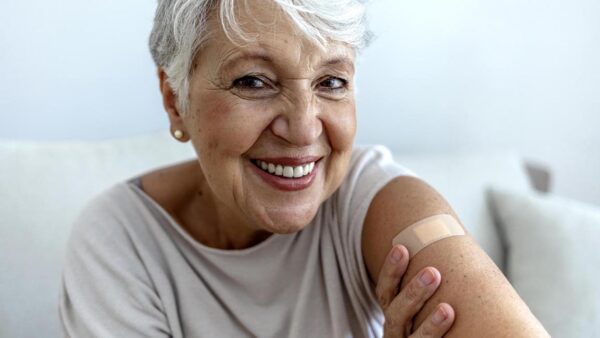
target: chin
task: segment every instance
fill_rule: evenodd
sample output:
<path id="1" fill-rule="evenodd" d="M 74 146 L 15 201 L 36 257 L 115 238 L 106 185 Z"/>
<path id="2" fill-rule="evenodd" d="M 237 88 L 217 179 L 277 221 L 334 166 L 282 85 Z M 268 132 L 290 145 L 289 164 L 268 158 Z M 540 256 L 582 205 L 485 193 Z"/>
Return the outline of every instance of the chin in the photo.
<path id="1" fill-rule="evenodd" d="M 314 204 L 312 203 L 304 207 L 283 207 L 275 209 L 265 209 L 264 212 L 259 219 L 260 227 L 267 231 L 280 234 L 289 234 L 297 232 L 305 228 L 314 218 L 319 208 L 320 204 Z"/>

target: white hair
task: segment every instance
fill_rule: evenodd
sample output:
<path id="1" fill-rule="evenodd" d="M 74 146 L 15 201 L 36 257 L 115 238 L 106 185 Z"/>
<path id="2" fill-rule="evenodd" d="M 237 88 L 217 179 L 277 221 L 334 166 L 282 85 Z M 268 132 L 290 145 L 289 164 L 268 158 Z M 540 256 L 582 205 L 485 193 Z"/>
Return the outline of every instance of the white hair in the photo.
<path id="1" fill-rule="evenodd" d="M 189 78 L 192 73 L 192 63 L 198 51 L 210 37 L 211 33 L 207 30 L 209 15 L 218 13 L 224 33 L 233 42 L 237 38 L 247 42 L 251 39 L 241 29 L 235 16 L 235 7 L 241 0 L 159 0 L 149 43 L 152 56 L 156 65 L 165 71 L 170 85 L 177 97 L 177 102 L 182 114 L 187 114 Z M 362 1 L 354 0 L 273 0 L 286 14 L 301 33 L 321 46 L 325 46 L 328 40 L 342 42 L 351 46 L 355 51 L 359 51 L 369 43 L 371 36 L 366 24 L 365 6 Z"/>

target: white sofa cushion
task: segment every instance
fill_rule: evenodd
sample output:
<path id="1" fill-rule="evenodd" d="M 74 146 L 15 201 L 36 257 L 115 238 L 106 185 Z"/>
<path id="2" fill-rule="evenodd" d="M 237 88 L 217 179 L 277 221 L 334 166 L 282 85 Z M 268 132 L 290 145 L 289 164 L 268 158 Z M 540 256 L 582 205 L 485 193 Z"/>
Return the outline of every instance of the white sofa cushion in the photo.
<path id="1" fill-rule="evenodd" d="M 537 193 L 525 194 L 495 187 L 489 190 L 489 198 L 507 241 L 507 274 L 516 290 L 553 337 L 585 338 L 590 337 L 600 337 L 600 289 L 597 284 L 600 279 L 600 208 L 580 202 L 552 195 L 541 195 Z"/>
<path id="2" fill-rule="evenodd" d="M 0 337 L 58 337 L 58 292 L 65 245 L 72 224 L 79 211 L 90 198 L 114 183 L 153 168 L 196 156 L 190 143 L 182 144 L 173 139 L 166 131 L 153 134 L 123 139 L 89 143 L 81 142 L 47 143 L 25 142 L 0 142 L 0 285 Z"/>

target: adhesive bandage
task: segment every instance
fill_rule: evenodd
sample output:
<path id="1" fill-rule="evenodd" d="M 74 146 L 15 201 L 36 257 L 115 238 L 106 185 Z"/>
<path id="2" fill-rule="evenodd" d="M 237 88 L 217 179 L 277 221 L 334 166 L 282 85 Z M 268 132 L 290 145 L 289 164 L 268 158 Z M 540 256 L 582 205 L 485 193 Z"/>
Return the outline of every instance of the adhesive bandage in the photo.
<path id="1" fill-rule="evenodd" d="M 409 226 L 399 233 L 392 241 L 392 245 L 403 244 L 408 250 L 410 259 L 422 249 L 433 243 L 446 237 L 464 235 L 466 235 L 462 227 L 454 217 L 448 214 L 440 214 L 428 217 Z"/>

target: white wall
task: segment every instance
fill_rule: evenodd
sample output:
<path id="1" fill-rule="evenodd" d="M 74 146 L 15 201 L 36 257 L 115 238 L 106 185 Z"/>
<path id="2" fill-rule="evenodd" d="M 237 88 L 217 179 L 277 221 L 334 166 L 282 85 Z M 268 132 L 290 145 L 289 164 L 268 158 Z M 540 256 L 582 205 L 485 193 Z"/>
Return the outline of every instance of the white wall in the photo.
<path id="1" fill-rule="evenodd" d="M 498 1 L 454 0 L 431 0 L 409 1 L 379 0 L 373 3 L 371 26 L 380 37 L 364 52 L 360 70 L 359 107 L 360 141 L 375 141 L 391 145 L 398 151 L 438 151 L 501 148 L 508 147 L 517 149 L 527 159 L 549 165 L 554 173 L 552 190 L 563 195 L 594 203 L 600 204 L 600 116 L 600 2 L 593 0 L 508 0 Z"/>
<path id="2" fill-rule="evenodd" d="M 552 190 L 562 195 L 600 204 L 600 137 L 595 131 L 600 125 L 600 2 L 593 0 L 413 0 L 374 0 L 371 9 L 371 25 L 378 37 L 360 58 L 358 72 L 359 143 L 385 143 L 396 151 L 414 152 L 504 148 L 515 148 L 527 159 L 549 165 L 554 173 Z M 91 140 L 135 134 L 169 127 L 160 102 L 154 68 L 147 47 L 155 1 L 73 1 L 3 0 L 0 19 L 0 138 L 47 140 L 85 139 Z"/>
<path id="3" fill-rule="evenodd" d="M 161 106 L 154 66 L 148 51 L 147 42 L 153 18 L 155 2 L 147 0 L 88 0 L 84 1 L 66 0 L 51 1 L 35 0 L 26 1 L 2 0 L 0 21 L 0 138 L 35 139 L 39 140 L 98 139 L 131 134 L 165 127 L 166 119 Z"/>

